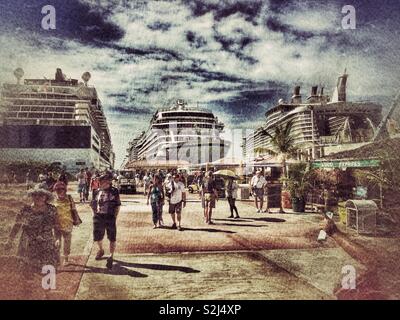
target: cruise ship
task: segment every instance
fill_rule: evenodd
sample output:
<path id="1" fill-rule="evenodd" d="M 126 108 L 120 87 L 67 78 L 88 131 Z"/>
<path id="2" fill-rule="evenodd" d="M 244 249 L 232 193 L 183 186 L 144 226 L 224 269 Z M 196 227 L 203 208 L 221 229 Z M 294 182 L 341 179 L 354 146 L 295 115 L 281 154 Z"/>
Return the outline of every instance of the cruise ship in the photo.
<path id="1" fill-rule="evenodd" d="M 253 158 L 257 150 L 273 149 L 270 137 L 266 132 L 273 136 L 276 126 L 283 126 L 290 121 L 292 125 L 291 134 L 294 146 L 298 151 L 298 158 L 303 160 L 319 158 L 329 154 L 350 149 L 372 140 L 377 127 L 382 120 L 382 105 L 367 101 L 351 102 L 347 101 L 346 90 L 348 75 L 346 71 L 338 79 L 336 87 L 332 96 L 324 95 L 324 88 L 312 87 L 311 94 L 303 101 L 300 91 L 300 86 L 295 87 L 290 102 L 285 102 L 281 98 L 277 104 L 265 112 L 266 120 L 264 124 L 246 137 L 243 145 L 244 157 L 248 159 Z"/>
<path id="2" fill-rule="evenodd" d="M 224 126 L 212 112 L 208 110 L 195 107 L 188 107 L 184 100 L 178 99 L 172 107 L 157 110 L 151 119 L 150 126 L 147 131 L 143 132 L 131 141 L 127 150 L 128 154 L 128 160 L 131 165 L 136 161 L 150 161 L 187 162 L 191 164 L 196 164 L 215 161 L 226 156 L 230 146 L 230 142 L 221 138 Z"/>
<path id="3" fill-rule="evenodd" d="M 56 69 L 55 79 L 26 79 L 21 83 L 24 74 L 23 69 L 19 68 L 13 72 L 18 82 L 14 84 L 4 83 L 1 89 L 0 112 L 0 150 L 2 160 L 11 162 L 28 161 L 59 165 L 70 171 L 75 171 L 83 167 L 91 167 L 102 169 L 113 167 L 114 163 L 114 157 L 108 125 L 96 89 L 88 84 L 90 73 L 86 72 L 82 75 L 83 83 L 75 79 L 67 79 L 60 69 Z"/>

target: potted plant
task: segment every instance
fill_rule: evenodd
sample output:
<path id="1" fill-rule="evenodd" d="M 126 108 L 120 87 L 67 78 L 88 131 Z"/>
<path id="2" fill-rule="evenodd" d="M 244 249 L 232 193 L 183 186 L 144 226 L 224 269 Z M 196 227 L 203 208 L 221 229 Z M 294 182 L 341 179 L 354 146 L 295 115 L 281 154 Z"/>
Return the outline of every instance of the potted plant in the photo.
<path id="1" fill-rule="evenodd" d="M 292 208 L 294 212 L 305 212 L 306 197 L 311 188 L 311 172 L 308 167 L 307 163 L 300 163 L 296 164 L 292 164 L 289 168 L 287 178 L 282 179 L 291 198 Z"/>

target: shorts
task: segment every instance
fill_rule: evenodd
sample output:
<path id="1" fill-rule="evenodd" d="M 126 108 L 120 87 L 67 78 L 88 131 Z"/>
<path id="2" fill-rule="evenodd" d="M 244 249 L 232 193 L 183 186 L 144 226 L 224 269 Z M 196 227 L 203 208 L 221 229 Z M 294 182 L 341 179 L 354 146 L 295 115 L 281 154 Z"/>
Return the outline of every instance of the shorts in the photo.
<path id="1" fill-rule="evenodd" d="M 81 193 L 86 192 L 86 184 L 79 184 L 78 187 L 78 193 Z"/>
<path id="2" fill-rule="evenodd" d="M 116 241 L 116 232 L 117 234 L 116 225 L 116 218 L 113 216 L 108 216 L 94 215 L 93 220 L 93 235 L 94 241 L 99 241 L 103 240 L 106 231 L 107 233 L 107 237 L 109 241 L 114 242 Z"/>
<path id="3" fill-rule="evenodd" d="M 174 214 L 175 213 L 180 214 L 182 210 L 182 201 L 176 204 L 171 204 L 170 202 L 169 207 L 169 212 L 170 214 Z"/>
<path id="4" fill-rule="evenodd" d="M 205 193 L 202 198 L 202 208 L 207 208 L 205 207 L 211 208 L 215 208 L 215 202 L 216 204 L 215 195 L 210 193 Z"/>
<path id="5" fill-rule="evenodd" d="M 262 199 L 264 195 L 264 189 L 262 188 L 254 188 L 254 196 L 258 198 Z"/>

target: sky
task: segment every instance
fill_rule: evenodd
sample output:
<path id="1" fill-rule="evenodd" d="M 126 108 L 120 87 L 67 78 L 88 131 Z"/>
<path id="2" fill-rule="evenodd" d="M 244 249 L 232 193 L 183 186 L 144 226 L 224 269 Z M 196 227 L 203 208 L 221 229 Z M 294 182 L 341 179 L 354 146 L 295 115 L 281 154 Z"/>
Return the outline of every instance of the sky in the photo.
<path id="1" fill-rule="evenodd" d="M 346 69 L 349 75 L 348 97 L 354 99 L 390 101 L 400 86 L 399 54 L 400 50 L 399 24 L 400 0 L 333 0 L 329 1 L 227 0 L 132 1 L 124 0 L 0 0 L 0 82 L 15 82 L 12 71 L 19 66 L 24 69 L 26 78 L 52 78 L 58 66 L 68 77 L 80 79 L 83 72 L 88 71 L 93 75 L 89 84 L 95 86 L 102 101 L 110 129 L 118 166 L 124 158 L 128 142 L 141 131 L 147 129 L 151 116 L 158 108 L 167 106 L 178 98 L 186 99 L 189 105 L 199 105 L 213 111 L 228 129 L 243 128 L 255 128 L 263 123 L 265 111 L 280 99 L 288 100 L 295 85 L 301 85 L 303 96 L 308 96 L 311 85 L 324 85 L 327 93 L 332 93 L 338 76 Z M 52 5 L 56 10 L 56 30 L 44 30 L 40 24 L 44 16 L 41 12 L 44 5 Z M 341 12 L 344 5 L 352 5 L 356 10 L 356 29 L 343 29 L 342 20 L 345 14 Z"/>

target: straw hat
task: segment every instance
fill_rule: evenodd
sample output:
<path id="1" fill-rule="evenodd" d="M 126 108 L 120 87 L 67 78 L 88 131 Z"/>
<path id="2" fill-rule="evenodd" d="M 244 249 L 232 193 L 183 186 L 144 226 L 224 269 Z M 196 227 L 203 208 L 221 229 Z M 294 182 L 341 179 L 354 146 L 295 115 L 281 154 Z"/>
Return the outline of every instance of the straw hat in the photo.
<path id="1" fill-rule="evenodd" d="M 36 195 L 45 196 L 47 197 L 46 202 L 51 202 L 54 198 L 53 194 L 50 192 L 42 188 L 35 187 L 35 188 L 28 191 L 28 196 L 32 197 Z"/>

